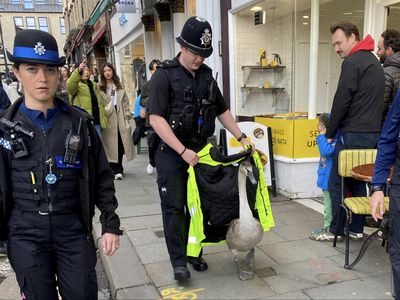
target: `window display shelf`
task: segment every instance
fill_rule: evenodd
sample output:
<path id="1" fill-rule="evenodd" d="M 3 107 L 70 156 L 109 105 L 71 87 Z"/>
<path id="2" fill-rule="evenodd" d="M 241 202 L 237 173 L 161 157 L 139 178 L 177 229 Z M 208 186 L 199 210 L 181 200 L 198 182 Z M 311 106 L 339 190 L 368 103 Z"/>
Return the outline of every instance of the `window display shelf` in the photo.
<path id="1" fill-rule="evenodd" d="M 276 100 L 278 97 L 285 89 L 281 87 L 273 87 L 267 88 L 261 87 L 241 87 L 242 97 L 241 96 L 242 103 L 241 103 L 243 108 L 244 107 L 247 101 L 248 97 L 250 93 L 266 93 L 271 92 L 273 97 L 273 107 L 276 106 Z"/>

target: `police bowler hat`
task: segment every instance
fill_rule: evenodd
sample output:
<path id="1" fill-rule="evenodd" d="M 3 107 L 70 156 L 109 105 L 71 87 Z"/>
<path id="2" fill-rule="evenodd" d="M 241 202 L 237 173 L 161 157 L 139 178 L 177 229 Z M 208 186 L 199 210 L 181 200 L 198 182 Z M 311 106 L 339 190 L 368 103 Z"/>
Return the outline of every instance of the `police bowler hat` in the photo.
<path id="1" fill-rule="evenodd" d="M 208 58 L 213 52 L 212 43 L 212 31 L 211 26 L 207 20 L 201 17 L 195 16 L 188 19 L 185 23 L 182 29 L 180 36 L 176 38 L 177 42 L 182 46 L 186 48 L 192 52 L 202 57 Z"/>
<path id="2" fill-rule="evenodd" d="M 13 54 L 7 51 L 7 55 L 10 61 L 16 63 L 34 63 L 55 66 L 61 66 L 65 64 L 66 57 L 59 57 L 57 43 L 54 37 L 48 33 L 40 30 L 26 29 L 27 30 L 22 30 L 17 33 L 14 40 Z"/>

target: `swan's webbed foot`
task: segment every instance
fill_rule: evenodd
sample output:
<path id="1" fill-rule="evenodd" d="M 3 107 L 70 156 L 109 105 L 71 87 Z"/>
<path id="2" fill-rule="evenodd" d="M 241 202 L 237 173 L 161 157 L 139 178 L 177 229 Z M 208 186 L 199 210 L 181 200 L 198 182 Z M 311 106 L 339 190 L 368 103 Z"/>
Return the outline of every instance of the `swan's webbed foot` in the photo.
<path id="1" fill-rule="evenodd" d="M 247 264 L 250 271 L 252 271 L 254 263 L 254 257 L 255 251 L 253 247 L 248 253 L 246 256 L 246 264 Z"/>
<path id="2" fill-rule="evenodd" d="M 247 271 L 241 270 L 239 273 L 239 279 L 243 281 L 253 279 L 255 274 L 254 273 L 253 271 Z"/>

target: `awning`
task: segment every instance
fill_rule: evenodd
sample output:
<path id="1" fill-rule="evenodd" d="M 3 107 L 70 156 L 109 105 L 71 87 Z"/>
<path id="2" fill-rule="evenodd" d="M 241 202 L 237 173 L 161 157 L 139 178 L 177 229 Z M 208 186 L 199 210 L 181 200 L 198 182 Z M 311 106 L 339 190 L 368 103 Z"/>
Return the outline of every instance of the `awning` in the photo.
<path id="1" fill-rule="evenodd" d="M 93 26 L 106 9 L 111 1 L 112 0 L 100 0 L 98 4 L 93 11 L 86 24 L 86 25 Z"/>

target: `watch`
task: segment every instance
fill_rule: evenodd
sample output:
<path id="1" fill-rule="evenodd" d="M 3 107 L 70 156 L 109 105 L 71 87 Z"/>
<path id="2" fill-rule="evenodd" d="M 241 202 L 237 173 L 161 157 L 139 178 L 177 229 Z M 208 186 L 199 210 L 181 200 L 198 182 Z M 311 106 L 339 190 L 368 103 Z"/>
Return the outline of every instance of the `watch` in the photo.
<path id="1" fill-rule="evenodd" d="M 241 139 L 246 139 L 247 137 L 247 135 L 246 134 L 242 132 L 241 136 L 238 138 L 237 139 L 238 142 L 241 142 L 243 140 Z"/>
<path id="2" fill-rule="evenodd" d="M 384 189 L 384 187 L 383 186 L 375 185 L 373 186 L 372 186 L 371 190 L 372 192 L 383 191 Z"/>

